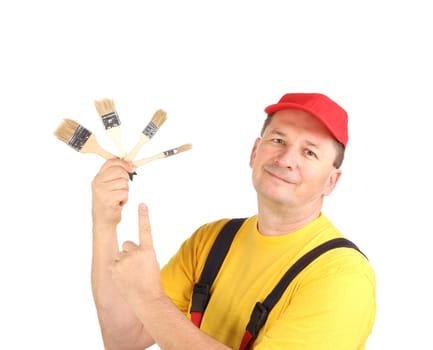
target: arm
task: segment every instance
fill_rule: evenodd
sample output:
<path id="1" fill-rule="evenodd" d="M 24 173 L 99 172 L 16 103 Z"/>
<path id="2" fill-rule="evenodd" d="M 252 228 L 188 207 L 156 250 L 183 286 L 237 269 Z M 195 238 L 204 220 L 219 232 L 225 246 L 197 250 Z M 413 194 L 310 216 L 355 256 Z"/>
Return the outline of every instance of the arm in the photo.
<path id="1" fill-rule="evenodd" d="M 154 249 L 151 235 L 147 209 L 143 204 L 139 206 L 139 228 L 140 246 L 128 241 L 122 245 L 123 250 L 114 262 L 112 268 L 113 279 L 120 293 L 134 311 L 137 317 L 142 323 L 149 334 L 156 342 L 162 350 L 192 350 L 196 349 L 223 350 L 229 350 L 230 348 L 218 342 L 198 329 L 171 301 L 164 292 L 161 284 L 159 267 Z"/>
<path id="2" fill-rule="evenodd" d="M 112 263 L 119 253 L 117 237 L 117 226 L 120 221 L 122 208 L 128 202 L 128 173 L 133 171 L 129 164 L 121 160 L 109 160 L 101 168 L 92 183 L 92 203 L 93 237 L 92 278 L 92 289 L 105 348 L 123 350 L 142 349 L 153 344 L 153 340 L 145 331 L 143 325 L 137 318 L 129 306 L 120 295 L 113 282 L 111 272 Z"/>

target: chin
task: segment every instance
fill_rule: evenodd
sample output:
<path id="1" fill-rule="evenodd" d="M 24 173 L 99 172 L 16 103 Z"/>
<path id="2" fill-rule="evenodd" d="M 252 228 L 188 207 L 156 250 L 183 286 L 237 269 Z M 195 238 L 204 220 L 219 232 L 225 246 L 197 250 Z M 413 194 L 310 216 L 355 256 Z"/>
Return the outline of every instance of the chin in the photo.
<path id="1" fill-rule="evenodd" d="M 268 190 L 262 191 L 261 192 L 260 197 L 276 204 L 283 205 L 288 205 L 292 203 L 291 196 L 286 193 L 277 192 L 273 191 L 269 191 L 269 188 Z"/>

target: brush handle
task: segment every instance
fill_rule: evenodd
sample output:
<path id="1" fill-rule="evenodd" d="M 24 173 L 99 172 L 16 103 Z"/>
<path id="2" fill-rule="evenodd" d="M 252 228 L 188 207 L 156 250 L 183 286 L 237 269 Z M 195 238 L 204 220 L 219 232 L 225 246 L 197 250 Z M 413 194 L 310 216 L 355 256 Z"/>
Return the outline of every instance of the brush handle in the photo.
<path id="1" fill-rule="evenodd" d="M 119 126 L 108 129 L 106 129 L 106 134 L 112 139 L 116 146 L 120 158 L 124 158 L 126 155 L 126 153 L 122 145 L 121 140 L 121 127 Z"/>
<path id="2" fill-rule="evenodd" d="M 133 162 L 133 163 L 136 167 L 140 167 L 152 161 L 159 159 L 165 158 L 166 156 L 163 152 L 158 154 L 157 154 L 153 156 L 141 159 Z"/>
<path id="3" fill-rule="evenodd" d="M 131 161 L 134 159 L 141 148 L 142 146 L 150 140 L 150 138 L 145 135 L 142 133 L 141 132 L 139 140 L 135 146 L 127 155 L 124 159 L 127 161 Z"/>
<path id="4" fill-rule="evenodd" d="M 94 153 L 98 155 L 107 160 L 110 159 L 118 158 L 118 157 L 102 148 L 99 149 L 92 153 Z"/>
<path id="5" fill-rule="evenodd" d="M 117 157 L 100 146 L 97 141 L 95 136 L 92 134 L 88 139 L 81 149 L 79 153 L 91 153 L 96 154 L 107 160 L 110 159 L 117 158 Z"/>

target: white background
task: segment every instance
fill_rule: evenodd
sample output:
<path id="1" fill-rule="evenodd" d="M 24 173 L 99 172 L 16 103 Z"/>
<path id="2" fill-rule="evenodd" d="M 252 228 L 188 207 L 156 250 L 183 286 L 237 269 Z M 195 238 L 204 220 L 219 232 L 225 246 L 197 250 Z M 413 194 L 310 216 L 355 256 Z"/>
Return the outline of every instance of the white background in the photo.
<path id="1" fill-rule="evenodd" d="M 77 153 L 54 137 L 53 132 L 63 118 L 72 118 L 92 131 L 104 148 L 115 153 L 115 146 L 105 134 L 93 100 L 106 97 L 114 99 L 121 120 L 124 148 L 131 149 L 156 109 L 165 108 L 169 118 L 155 137 L 139 154 L 144 157 L 189 142 L 193 144 L 193 150 L 150 164 L 140 170 L 131 185 L 130 201 L 124 209 L 124 220 L 119 227 L 121 239 L 137 239 L 136 207 L 140 201 L 148 202 L 159 263 L 164 264 L 184 239 L 205 222 L 219 218 L 252 215 L 256 210 L 255 195 L 250 181 L 249 152 L 265 118 L 264 107 L 277 101 L 285 92 L 323 92 L 338 101 L 350 114 L 350 138 L 340 183 L 325 204 L 324 213 L 367 254 L 377 274 L 378 314 L 367 349 L 433 349 L 432 326 L 431 248 L 432 144 L 431 140 L 433 57 L 431 50 L 433 27 L 429 1 L 273 1 L 39 1 L 1 1 L 0 6 L 0 91 L 2 164 L 1 168 L 0 349 L 103 349 L 90 286 L 91 236 L 90 183 L 104 160 L 97 155 Z"/>

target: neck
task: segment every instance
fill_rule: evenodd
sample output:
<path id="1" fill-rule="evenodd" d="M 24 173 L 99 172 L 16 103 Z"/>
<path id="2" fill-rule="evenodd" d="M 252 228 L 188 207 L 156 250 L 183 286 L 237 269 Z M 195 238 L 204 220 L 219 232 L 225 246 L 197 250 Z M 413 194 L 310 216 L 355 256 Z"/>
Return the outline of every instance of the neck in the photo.
<path id="1" fill-rule="evenodd" d="M 261 234 L 268 236 L 275 236 L 287 234 L 298 230 L 305 226 L 321 215 L 321 202 L 312 207 L 306 207 L 293 209 L 283 205 L 264 203 L 259 200 L 258 211 L 258 229 Z"/>

